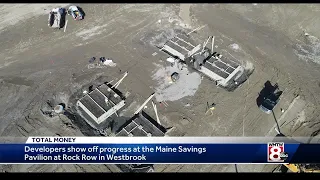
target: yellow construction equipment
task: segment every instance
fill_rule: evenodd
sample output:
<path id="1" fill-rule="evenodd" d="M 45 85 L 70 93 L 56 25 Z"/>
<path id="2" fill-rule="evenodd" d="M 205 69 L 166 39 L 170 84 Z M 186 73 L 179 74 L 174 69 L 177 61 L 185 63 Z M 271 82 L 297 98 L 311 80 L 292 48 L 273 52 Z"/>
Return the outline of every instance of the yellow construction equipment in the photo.
<path id="1" fill-rule="evenodd" d="M 283 165 L 287 167 L 287 168 L 293 172 L 298 173 L 320 173 L 320 165 L 318 164 L 285 164 Z"/>

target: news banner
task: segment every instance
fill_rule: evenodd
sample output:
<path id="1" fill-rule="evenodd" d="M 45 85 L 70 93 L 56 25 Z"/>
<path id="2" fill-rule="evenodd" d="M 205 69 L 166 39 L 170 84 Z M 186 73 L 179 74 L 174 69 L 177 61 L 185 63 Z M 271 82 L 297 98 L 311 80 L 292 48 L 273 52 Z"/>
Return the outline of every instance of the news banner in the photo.
<path id="1" fill-rule="evenodd" d="M 312 142 L 307 138 L 299 138 L 291 139 L 287 138 L 255 137 L 28 137 L 30 138 L 16 140 L 14 143 L 3 140 L 0 145 L 0 163 L 3 164 L 238 164 L 242 163 L 249 164 L 257 164 L 276 163 L 280 164 L 291 163 L 320 163 L 320 144 L 317 142 Z"/>

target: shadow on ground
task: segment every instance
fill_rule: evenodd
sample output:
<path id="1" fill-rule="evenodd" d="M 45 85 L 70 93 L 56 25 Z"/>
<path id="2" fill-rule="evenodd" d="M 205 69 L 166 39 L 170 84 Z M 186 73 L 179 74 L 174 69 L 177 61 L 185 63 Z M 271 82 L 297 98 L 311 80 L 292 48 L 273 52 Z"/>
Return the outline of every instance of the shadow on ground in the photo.
<path id="1" fill-rule="evenodd" d="M 84 19 L 86 15 L 84 11 L 81 7 L 77 6 L 77 7 L 79 11 L 83 16 L 82 18 Z"/>
<path id="2" fill-rule="evenodd" d="M 66 19 L 67 13 L 65 9 L 61 15 L 60 28 L 63 28 L 66 24 Z"/>

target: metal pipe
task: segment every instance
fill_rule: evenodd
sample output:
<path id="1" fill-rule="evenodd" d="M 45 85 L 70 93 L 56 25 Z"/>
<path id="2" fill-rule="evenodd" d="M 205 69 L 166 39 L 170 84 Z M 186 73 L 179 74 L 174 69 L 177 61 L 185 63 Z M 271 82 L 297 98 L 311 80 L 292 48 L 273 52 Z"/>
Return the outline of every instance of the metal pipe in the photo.
<path id="1" fill-rule="evenodd" d="M 211 53 L 213 53 L 214 44 L 215 38 L 215 36 L 212 36 L 212 40 Z"/>
<path id="2" fill-rule="evenodd" d="M 152 99 L 155 94 L 156 93 L 154 93 L 152 94 L 151 94 L 147 100 L 140 106 L 134 114 L 135 114 L 135 115 L 139 113 L 143 108 L 151 99 L 151 97 Z"/>
<path id="3" fill-rule="evenodd" d="M 116 83 L 110 88 L 117 88 L 119 85 L 128 74 L 128 72 L 126 72 L 122 78 Z"/>
<path id="4" fill-rule="evenodd" d="M 212 36 L 208 37 L 208 38 L 204 45 L 203 44 L 203 48 L 201 52 L 202 54 L 204 50 L 211 37 Z"/>
<path id="5" fill-rule="evenodd" d="M 192 33 L 205 27 L 207 25 L 203 25 L 203 26 L 197 28 L 186 34 L 188 35 Z"/>
<path id="6" fill-rule="evenodd" d="M 107 85 L 111 84 L 114 80 L 112 80 L 105 85 Z"/>
<path id="7" fill-rule="evenodd" d="M 68 20 L 67 19 L 64 27 L 64 32 L 66 32 L 67 24 L 68 24 Z"/>
<path id="8" fill-rule="evenodd" d="M 156 119 L 159 125 L 160 124 L 161 125 L 158 115 L 157 108 L 154 102 L 152 100 L 152 104 L 155 112 L 156 118 Z"/>

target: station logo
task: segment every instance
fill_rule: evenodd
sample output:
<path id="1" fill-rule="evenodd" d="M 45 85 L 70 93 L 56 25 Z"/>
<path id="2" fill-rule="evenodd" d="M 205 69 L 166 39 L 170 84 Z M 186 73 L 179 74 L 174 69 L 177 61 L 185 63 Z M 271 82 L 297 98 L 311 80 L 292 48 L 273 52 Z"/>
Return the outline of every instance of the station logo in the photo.
<path id="1" fill-rule="evenodd" d="M 269 142 L 268 145 L 267 149 L 268 153 L 268 162 L 284 162 L 288 157 L 288 152 L 287 154 L 284 150 L 284 143 L 282 142 Z"/>

